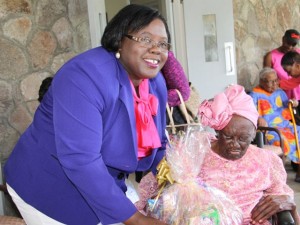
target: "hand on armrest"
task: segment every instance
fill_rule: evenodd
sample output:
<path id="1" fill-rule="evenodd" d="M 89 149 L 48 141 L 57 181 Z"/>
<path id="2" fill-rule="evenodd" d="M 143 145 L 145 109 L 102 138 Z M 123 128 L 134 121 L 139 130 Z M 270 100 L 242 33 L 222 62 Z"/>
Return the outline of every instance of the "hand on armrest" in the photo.
<path id="1" fill-rule="evenodd" d="M 251 216 L 252 222 L 256 222 L 260 223 L 265 221 L 273 215 L 279 212 L 288 210 L 292 212 L 292 217 L 293 215 L 294 220 L 300 218 L 294 218 L 293 211 L 295 215 L 296 209 L 296 205 L 292 198 L 288 195 L 270 195 L 262 198 L 254 208 L 252 211 L 252 218 Z"/>

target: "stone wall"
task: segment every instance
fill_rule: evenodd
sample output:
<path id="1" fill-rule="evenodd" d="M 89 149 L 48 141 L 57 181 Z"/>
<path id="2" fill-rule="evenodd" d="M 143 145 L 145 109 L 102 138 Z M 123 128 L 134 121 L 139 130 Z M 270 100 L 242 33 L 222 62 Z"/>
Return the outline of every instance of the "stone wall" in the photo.
<path id="1" fill-rule="evenodd" d="M 262 69 L 263 61 L 263 56 L 269 51 L 280 46 L 281 44 L 282 37 L 286 29 L 295 29 L 300 30 L 300 0 L 233 0 L 234 10 L 234 22 L 236 47 L 237 61 L 237 71 L 238 83 L 244 86 L 248 91 L 258 84 L 258 72 Z"/>
<path id="2" fill-rule="evenodd" d="M 87 9 L 87 1 L 81 0 L 0 0 L 0 158 L 2 162 L 7 158 L 20 135 L 26 128 L 31 121 L 35 110 L 38 105 L 38 92 L 40 84 L 45 77 L 52 76 L 60 67 L 65 62 L 73 56 L 91 47 L 89 32 L 89 27 Z"/>

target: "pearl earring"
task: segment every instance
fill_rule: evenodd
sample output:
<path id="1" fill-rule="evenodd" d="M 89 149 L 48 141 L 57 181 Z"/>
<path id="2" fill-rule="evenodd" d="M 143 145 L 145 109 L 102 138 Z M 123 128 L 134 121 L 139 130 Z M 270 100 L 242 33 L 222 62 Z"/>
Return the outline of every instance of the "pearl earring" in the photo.
<path id="1" fill-rule="evenodd" d="M 116 51 L 115 56 L 118 60 L 120 58 L 120 54 L 121 53 L 117 52 Z"/>

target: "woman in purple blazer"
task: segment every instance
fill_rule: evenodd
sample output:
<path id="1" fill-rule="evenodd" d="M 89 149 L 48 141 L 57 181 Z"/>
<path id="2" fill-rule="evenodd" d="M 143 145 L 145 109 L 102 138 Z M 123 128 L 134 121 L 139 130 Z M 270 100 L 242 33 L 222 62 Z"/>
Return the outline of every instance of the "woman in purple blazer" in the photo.
<path id="1" fill-rule="evenodd" d="M 165 224 L 155 219 L 142 215 L 125 195 L 126 187 L 124 178 L 135 171 L 154 171 L 163 156 L 167 140 L 165 135 L 167 91 L 165 81 L 160 71 L 167 59 L 170 46 L 170 34 L 165 20 L 157 10 L 137 5 L 129 5 L 124 8 L 108 23 L 101 40 L 102 47 L 89 50 L 73 58 L 58 71 L 35 114 L 33 122 L 22 135 L 5 165 L 5 173 L 8 189 L 28 225 L 41 225 L 38 214 L 53 220 L 50 224 L 87 225 L 123 223 L 130 225 Z"/>

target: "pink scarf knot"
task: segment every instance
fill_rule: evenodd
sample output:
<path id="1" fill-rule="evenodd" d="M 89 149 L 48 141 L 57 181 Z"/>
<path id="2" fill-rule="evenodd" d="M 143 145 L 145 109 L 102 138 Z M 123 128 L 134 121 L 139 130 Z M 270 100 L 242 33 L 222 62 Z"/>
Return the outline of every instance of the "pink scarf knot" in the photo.
<path id="1" fill-rule="evenodd" d="M 139 98 L 132 83 L 131 82 L 133 92 L 136 122 L 137 137 L 138 143 L 138 158 L 146 157 L 151 154 L 152 150 L 155 148 L 161 147 L 161 143 L 156 126 L 152 117 L 157 115 L 158 105 L 159 103 L 157 97 L 149 93 L 149 84 L 147 78 L 140 83 L 139 88 Z"/>
<path id="2" fill-rule="evenodd" d="M 216 95 L 213 100 L 206 100 L 202 102 L 199 108 L 199 114 L 201 122 L 204 126 L 209 126 L 216 130 L 222 130 L 229 122 L 234 114 L 242 116 L 246 118 L 252 122 L 256 128 L 257 127 L 258 113 L 251 96 L 246 93 L 243 86 L 235 84 L 230 86 L 223 92 Z"/>

